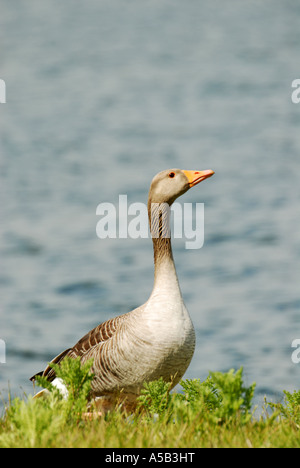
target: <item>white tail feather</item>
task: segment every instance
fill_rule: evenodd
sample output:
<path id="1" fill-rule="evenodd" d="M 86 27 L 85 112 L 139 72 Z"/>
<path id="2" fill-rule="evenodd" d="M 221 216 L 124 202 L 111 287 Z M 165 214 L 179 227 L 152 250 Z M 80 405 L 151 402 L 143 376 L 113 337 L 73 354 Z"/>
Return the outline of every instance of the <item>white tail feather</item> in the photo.
<path id="1" fill-rule="evenodd" d="M 68 397 L 68 391 L 65 385 L 62 380 L 63 379 L 57 378 L 55 378 L 52 383 L 52 385 L 58 389 L 62 395 L 64 399 L 67 399 Z M 44 389 L 40 391 L 35 395 L 34 394 L 34 399 L 47 396 L 50 394 L 49 390 L 45 389 Z"/>

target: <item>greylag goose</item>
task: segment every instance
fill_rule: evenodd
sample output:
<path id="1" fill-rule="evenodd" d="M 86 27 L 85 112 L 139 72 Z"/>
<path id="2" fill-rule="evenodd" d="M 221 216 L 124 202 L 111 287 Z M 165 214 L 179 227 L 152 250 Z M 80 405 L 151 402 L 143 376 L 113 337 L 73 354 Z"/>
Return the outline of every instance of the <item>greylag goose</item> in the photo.
<path id="1" fill-rule="evenodd" d="M 191 188 L 214 174 L 213 170 L 199 171 L 189 171 L 177 169 L 161 171 L 153 178 L 150 188 L 148 200 L 148 213 L 154 251 L 154 284 L 152 292 L 146 303 L 126 314 L 113 318 L 102 323 L 88 333 L 71 348 L 67 349 L 53 359 L 52 363 L 59 363 L 67 356 L 74 358 L 80 357 L 82 362 L 93 358 L 92 370 L 94 374 L 91 390 L 91 399 L 101 399 L 103 407 L 111 405 L 122 395 L 122 399 L 133 406 L 144 383 L 162 378 L 173 388 L 181 379 L 190 364 L 195 348 L 195 331 L 189 314 L 183 300 L 173 259 L 169 226 L 170 208 L 175 199 L 186 192 Z M 33 382 L 37 375 L 42 375 L 52 382 L 58 380 L 53 369 L 49 365 L 45 370 L 31 378 Z"/>

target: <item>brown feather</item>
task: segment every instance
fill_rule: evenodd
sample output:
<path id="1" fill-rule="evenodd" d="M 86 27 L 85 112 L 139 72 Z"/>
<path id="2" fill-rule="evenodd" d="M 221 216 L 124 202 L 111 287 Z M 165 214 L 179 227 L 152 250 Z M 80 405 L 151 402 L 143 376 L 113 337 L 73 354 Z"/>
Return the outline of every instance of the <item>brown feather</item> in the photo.
<path id="1" fill-rule="evenodd" d="M 119 316 L 112 319 L 110 319 L 102 323 L 89 332 L 77 342 L 77 343 L 71 350 L 73 355 L 82 356 L 92 348 L 106 341 L 112 337 L 116 331 L 120 322 L 122 316 Z"/>
<path id="2" fill-rule="evenodd" d="M 58 364 L 67 356 L 73 358 L 82 357 L 94 347 L 106 341 L 112 337 L 116 331 L 119 323 L 122 316 L 115 317 L 117 318 L 110 319 L 102 323 L 93 329 L 89 332 L 76 343 L 74 347 L 66 350 L 61 353 L 52 360 L 51 363 Z M 44 371 L 37 374 L 30 378 L 31 381 L 34 381 L 36 376 L 39 375 L 46 377 L 48 381 L 52 382 L 56 376 L 55 370 L 48 365 Z"/>

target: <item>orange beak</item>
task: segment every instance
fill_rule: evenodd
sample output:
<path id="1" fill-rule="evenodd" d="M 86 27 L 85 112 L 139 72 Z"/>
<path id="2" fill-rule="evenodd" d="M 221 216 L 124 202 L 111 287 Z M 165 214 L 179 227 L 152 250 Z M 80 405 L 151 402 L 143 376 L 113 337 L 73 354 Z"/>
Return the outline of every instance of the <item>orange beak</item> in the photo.
<path id="1" fill-rule="evenodd" d="M 211 170 L 197 171 L 183 170 L 182 172 L 185 174 L 188 180 L 190 188 L 196 185 L 201 182 L 207 178 L 211 177 L 214 173 L 215 172 Z"/>

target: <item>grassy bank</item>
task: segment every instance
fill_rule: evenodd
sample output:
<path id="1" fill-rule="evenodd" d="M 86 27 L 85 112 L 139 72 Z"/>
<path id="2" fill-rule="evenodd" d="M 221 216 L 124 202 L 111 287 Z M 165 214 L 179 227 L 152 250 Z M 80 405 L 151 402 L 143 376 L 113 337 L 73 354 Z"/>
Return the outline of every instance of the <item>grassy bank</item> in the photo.
<path id="1" fill-rule="evenodd" d="M 276 405 L 265 402 L 264 417 L 254 418 L 252 402 L 256 384 L 246 388 L 243 383 L 243 368 L 235 372 L 231 370 L 227 373 L 210 373 L 207 379 L 201 383 L 198 379 L 181 381 L 182 392 L 169 394 L 168 385 L 161 381 L 152 382 L 146 385 L 141 396 L 138 410 L 133 414 L 126 414 L 120 408 L 94 420 L 85 420 L 86 404 L 91 378 L 88 365 L 82 368 L 78 361 L 67 363 L 61 374 L 68 386 L 69 396 L 67 400 L 63 399 L 57 391 L 50 388 L 50 395 L 46 398 L 34 399 L 30 396 L 25 399 L 15 399 L 8 404 L 5 413 L 0 421 L 0 447 L 89 447 L 112 448 L 187 448 L 210 447 L 300 447 L 299 431 L 300 417 L 300 392 L 289 393 L 284 391 L 284 403 Z"/>

